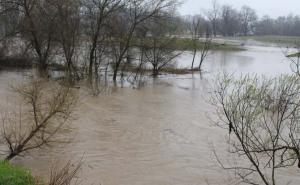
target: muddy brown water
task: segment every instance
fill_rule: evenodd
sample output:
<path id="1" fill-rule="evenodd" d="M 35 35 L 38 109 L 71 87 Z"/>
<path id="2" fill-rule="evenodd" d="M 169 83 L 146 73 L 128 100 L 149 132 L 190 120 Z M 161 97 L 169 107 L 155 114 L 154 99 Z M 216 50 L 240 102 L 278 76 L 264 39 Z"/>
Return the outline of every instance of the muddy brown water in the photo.
<path id="1" fill-rule="evenodd" d="M 228 155 L 226 151 L 228 147 L 225 142 L 228 134 L 226 130 L 215 127 L 210 120 L 208 115 L 213 111 L 213 107 L 207 102 L 211 89 L 211 80 L 218 71 L 222 70 L 239 73 L 255 73 L 275 76 L 284 73 L 290 73 L 290 66 L 283 56 L 280 48 L 264 47 L 249 47 L 248 51 L 236 52 L 217 52 L 211 55 L 204 66 L 206 72 L 201 79 L 198 75 L 166 76 L 149 83 L 146 87 L 138 90 L 129 87 L 112 89 L 111 93 L 93 97 L 85 88 L 79 89 L 80 101 L 75 114 L 75 119 L 71 124 L 72 130 L 62 137 L 66 140 L 70 140 L 70 143 L 32 152 L 25 157 L 17 158 L 14 163 L 23 165 L 31 169 L 34 175 L 46 178 L 48 177 L 51 164 L 63 164 L 70 159 L 74 161 L 83 159 L 83 166 L 79 176 L 84 185 L 94 184 L 113 185 L 203 185 L 208 183 L 214 185 L 230 183 L 228 174 L 219 167 L 212 152 L 212 146 L 216 147 L 222 159 L 226 160 Z M 0 86 L 1 104 L 5 105 L 9 100 L 10 93 L 8 89 L 9 85 L 22 81 L 29 72 L 1 71 L 0 76 Z M 280 172 L 280 181 L 286 183 L 290 181 L 295 185 L 300 183 L 299 170 L 294 169 Z M 178 60 L 178 64 L 185 67 L 190 65 L 191 55 L 185 54 Z"/>

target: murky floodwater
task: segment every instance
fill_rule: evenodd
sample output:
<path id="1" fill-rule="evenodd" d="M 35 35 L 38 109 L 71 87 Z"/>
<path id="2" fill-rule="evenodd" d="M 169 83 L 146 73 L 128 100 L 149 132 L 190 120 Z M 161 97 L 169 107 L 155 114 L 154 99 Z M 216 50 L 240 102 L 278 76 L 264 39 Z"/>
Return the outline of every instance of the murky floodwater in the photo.
<path id="1" fill-rule="evenodd" d="M 80 102 L 75 115 L 76 119 L 71 125 L 72 131 L 66 134 L 66 140 L 71 138 L 71 143 L 58 146 L 48 150 L 36 151 L 25 157 L 16 159 L 16 163 L 24 165 L 32 170 L 34 174 L 44 177 L 48 176 L 50 164 L 54 162 L 65 162 L 69 159 L 78 160 L 83 157 L 84 164 L 80 176 L 84 184 L 121 185 L 190 185 L 219 184 L 223 184 L 227 178 L 227 173 L 221 170 L 215 160 L 212 150 L 212 145 L 219 149 L 222 158 L 226 159 L 226 151 L 227 146 L 225 142 L 227 131 L 214 127 L 207 117 L 213 110 L 207 101 L 209 96 L 210 83 L 209 79 L 222 69 L 229 72 L 244 73 L 248 72 L 274 76 L 283 73 L 290 73 L 290 67 L 279 48 L 255 47 L 249 47 L 249 50 L 240 52 L 217 52 L 211 55 L 204 65 L 205 75 L 200 79 L 199 75 L 186 75 L 161 78 L 149 84 L 144 88 L 137 90 L 130 88 L 116 88 L 109 94 L 92 97 L 84 88 L 80 90 Z M 23 78 L 24 73 L 10 72 L 0 72 L 0 87 L 1 103 L 5 104 L 6 100 L 2 98 L 8 96 L 8 83 L 19 81 Z M 300 183 L 299 171 L 293 170 L 280 173 L 283 179 L 290 179 L 295 185 Z M 191 62 L 191 55 L 185 54 L 178 61 L 180 66 L 187 67 Z"/>

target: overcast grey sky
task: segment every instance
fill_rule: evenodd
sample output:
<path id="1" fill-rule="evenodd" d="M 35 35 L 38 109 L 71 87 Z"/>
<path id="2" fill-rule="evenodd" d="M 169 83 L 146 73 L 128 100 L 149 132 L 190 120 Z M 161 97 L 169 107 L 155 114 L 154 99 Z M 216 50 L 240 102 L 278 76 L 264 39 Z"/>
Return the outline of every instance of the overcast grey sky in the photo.
<path id="1" fill-rule="evenodd" d="M 259 16 L 266 15 L 266 14 L 271 16 L 272 17 L 276 17 L 284 15 L 289 15 L 287 14 L 292 13 L 296 15 L 300 15 L 300 0 L 218 0 L 219 5 L 220 4 L 228 4 L 232 5 L 236 8 L 239 8 L 244 5 L 247 5 L 251 7 L 256 10 Z M 199 12 L 203 12 L 205 10 L 209 9 L 211 6 L 211 1 L 213 0 L 183 0 L 184 4 L 179 8 L 179 12 L 184 15 L 188 15 L 199 14 Z"/>

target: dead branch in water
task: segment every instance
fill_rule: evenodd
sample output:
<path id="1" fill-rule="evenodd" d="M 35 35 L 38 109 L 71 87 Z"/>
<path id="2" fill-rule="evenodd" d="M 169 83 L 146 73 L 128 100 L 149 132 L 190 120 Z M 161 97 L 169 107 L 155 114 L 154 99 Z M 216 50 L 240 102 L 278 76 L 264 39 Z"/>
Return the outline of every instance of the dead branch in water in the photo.
<path id="1" fill-rule="evenodd" d="M 11 110 L 11 112 L 2 118 L 2 123 L 3 127 L 1 137 L 2 137 L 7 148 L 7 152 L 8 154 L 5 159 L 10 160 L 19 155 L 32 150 L 46 146 L 49 146 L 53 143 L 58 141 L 54 137 L 61 132 L 71 118 L 74 106 L 76 102 L 76 98 L 71 88 L 48 82 L 37 80 L 35 80 L 27 84 L 19 86 L 14 88 L 14 92 L 21 98 L 21 107 L 19 111 Z"/>

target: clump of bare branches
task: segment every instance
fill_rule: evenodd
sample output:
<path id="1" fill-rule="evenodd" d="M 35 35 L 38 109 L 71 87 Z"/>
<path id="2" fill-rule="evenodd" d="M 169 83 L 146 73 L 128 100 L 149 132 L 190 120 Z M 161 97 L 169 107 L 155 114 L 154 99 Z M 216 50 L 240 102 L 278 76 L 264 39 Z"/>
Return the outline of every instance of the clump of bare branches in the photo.
<path id="1" fill-rule="evenodd" d="M 64 167 L 60 168 L 56 166 L 53 166 L 51 170 L 50 179 L 48 185 L 72 185 L 70 184 L 78 185 L 80 184 L 77 177 L 79 171 L 81 167 L 81 162 L 77 163 L 79 164 L 73 164 L 70 160 Z"/>
<path id="2" fill-rule="evenodd" d="M 233 171 L 239 177 L 240 183 L 273 185 L 278 184 L 278 170 L 285 168 L 292 167 L 296 165 L 300 168 L 300 134 L 299 130 L 300 122 L 300 82 L 298 77 L 294 76 L 282 76 L 277 78 L 271 79 L 253 77 L 247 76 L 243 77 L 239 80 L 235 80 L 226 74 L 217 84 L 217 88 L 214 94 L 213 102 L 217 107 L 218 120 L 217 125 L 229 130 L 231 137 L 229 142 L 230 146 L 230 152 L 241 159 L 238 163 L 228 167 L 219 160 L 223 168 Z M 248 163 L 242 163 L 244 158 Z"/>
<path id="3" fill-rule="evenodd" d="M 71 119 L 74 106 L 76 102 L 76 97 L 71 88 L 48 82 L 37 80 L 35 80 L 27 84 L 19 86 L 14 88 L 14 91 L 20 98 L 21 103 L 19 111 L 12 110 L 4 116 L 2 118 L 2 131 L 1 136 L 7 149 L 6 153 L 7 155 L 5 159 L 10 160 L 17 156 L 34 149 L 37 149 L 45 146 L 49 146 L 57 141 L 54 137 L 63 130 L 70 119 Z"/>

